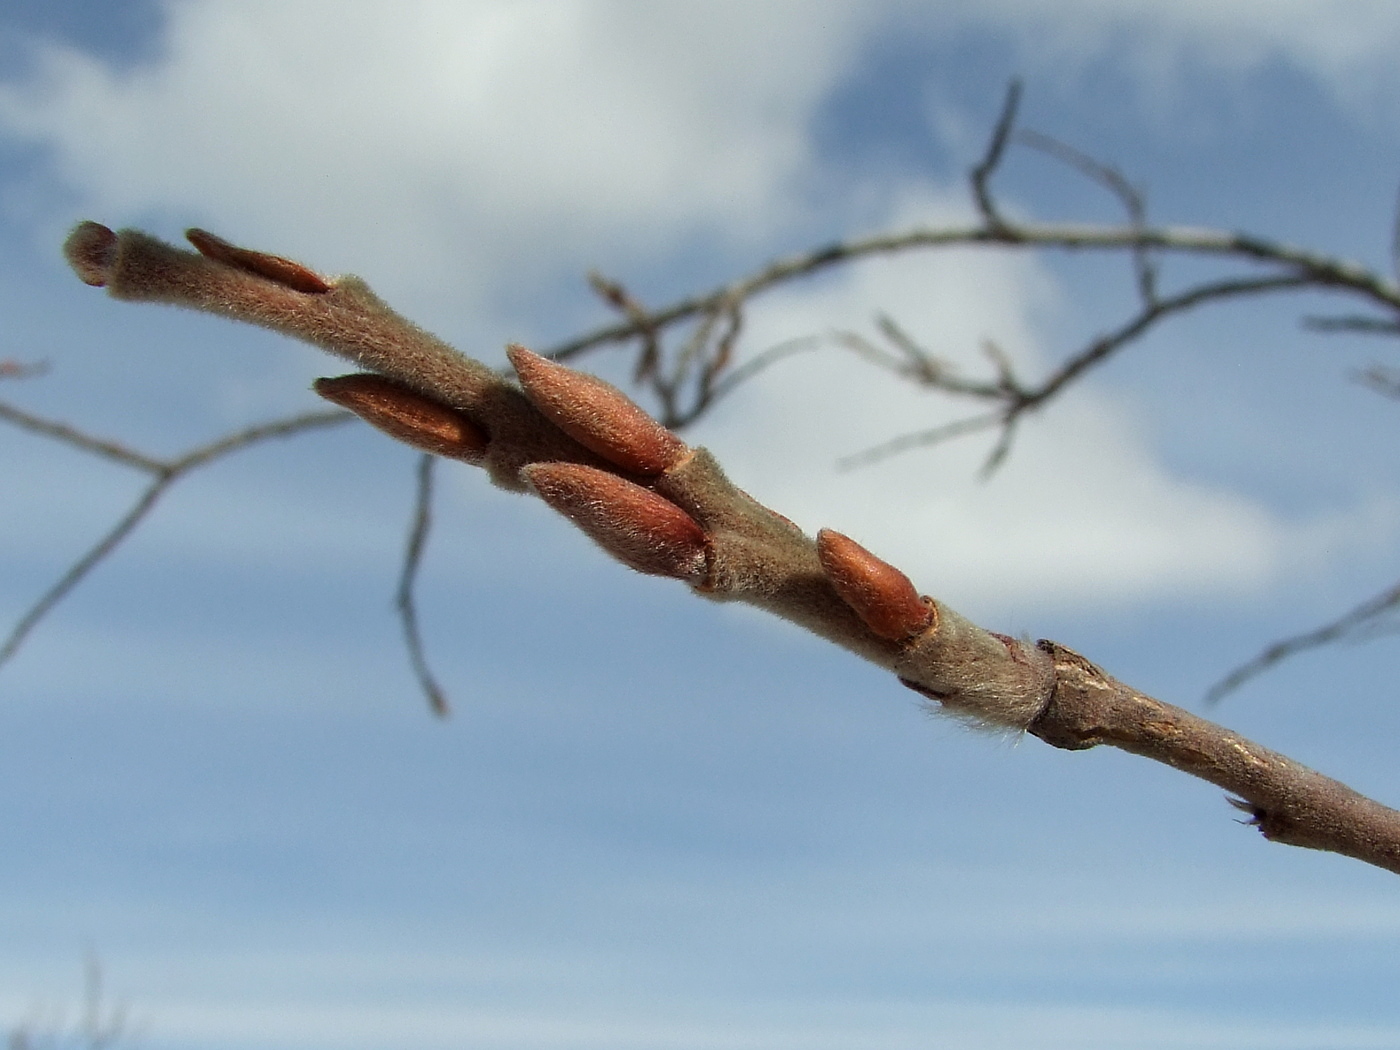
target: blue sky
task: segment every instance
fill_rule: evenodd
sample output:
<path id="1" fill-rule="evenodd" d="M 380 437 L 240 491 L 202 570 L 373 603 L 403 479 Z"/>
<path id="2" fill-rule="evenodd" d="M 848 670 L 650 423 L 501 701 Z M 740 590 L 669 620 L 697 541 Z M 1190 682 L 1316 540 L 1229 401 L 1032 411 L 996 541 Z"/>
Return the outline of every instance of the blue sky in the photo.
<path id="1" fill-rule="evenodd" d="M 1364 1048 L 1400 1045 L 1395 878 L 1347 860 L 1268 845 L 1235 822 L 1219 791 L 1129 756 L 994 740 L 926 716 L 897 683 L 789 627 L 625 572 L 538 504 L 497 492 L 466 467 L 447 469 L 422 599 L 432 656 L 457 713 L 438 723 L 413 690 L 390 607 L 412 482 L 413 455 L 356 426 L 255 449 L 182 483 L 131 541 L 52 615 L 0 677 L 0 1023 L 76 999 L 84 953 L 96 952 L 151 1047 L 825 1048 Z M 46 376 L 5 385 L 5 398 L 160 454 L 314 403 L 309 381 L 344 369 L 310 349 L 212 319 L 113 302 L 72 279 L 56 246 L 79 217 L 176 236 L 189 224 L 367 280 L 393 304 L 467 351 L 499 364 L 508 338 L 546 347 L 604 319 L 581 278 L 595 266 L 658 303 L 829 238 L 969 215 L 962 174 L 977 156 L 1009 76 L 1025 77 L 1024 122 L 1112 162 L 1145 184 L 1158 221 L 1246 228 L 1385 268 L 1400 162 L 1400 10 L 1388 3 L 1141 3 L 1113 0 L 723 5 L 183 3 L 0 3 L 0 357 L 50 362 Z M 746 388 L 687 436 L 716 450 L 742 485 L 807 528 L 840 527 L 991 628 L 1059 639 L 1160 698 L 1193 707 L 1212 680 L 1270 640 L 1328 619 L 1400 576 L 1400 482 L 1389 440 L 1397 409 L 1348 377 L 1394 351 L 1382 341 L 1307 334 L 1295 322 L 1324 301 L 1281 301 L 1203 311 L 1162 328 L 1031 424 L 998 477 L 978 482 L 979 439 L 844 474 L 838 456 L 954 410 L 827 353 L 807 355 Z M 754 308 L 742 350 L 833 329 L 871 332 L 877 310 L 969 367 L 988 336 L 1034 373 L 1122 314 L 1132 290 L 1123 269 L 1105 261 L 980 253 L 869 264 L 773 294 Z M 1386 801 L 1397 801 L 1393 639 L 1303 657 L 1228 700 L 1222 721 Z M 11 620 L 133 499 L 141 480 L 31 436 L 4 430 L 0 614 Z M 1011 157 L 1000 186 L 1019 214 L 1113 221 L 1113 204 L 1042 158 Z"/>

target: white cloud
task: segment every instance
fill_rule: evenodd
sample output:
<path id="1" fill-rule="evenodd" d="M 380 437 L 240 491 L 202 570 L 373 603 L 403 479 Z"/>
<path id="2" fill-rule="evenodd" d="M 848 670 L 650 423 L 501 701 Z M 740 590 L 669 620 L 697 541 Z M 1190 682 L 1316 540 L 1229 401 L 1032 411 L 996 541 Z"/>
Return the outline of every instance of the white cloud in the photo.
<path id="1" fill-rule="evenodd" d="M 55 46 L 44 48 L 36 78 L 0 92 L 0 125 L 53 147 L 56 167 L 96 214 L 109 220 L 154 213 L 214 222 L 238 238 L 354 265 L 466 291 L 492 289 L 535 267 L 582 269 L 601 243 L 663 247 L 700 228 L 750 238 L 780 221 L 785 187 L 808 160 L 804 120 L 856 51 L 863 15 L 852 5 L 829 2 L 715 6 L 570 2 L 525 5 L 496 0 L 467 3 L 225 3 L 201 0 L 171 5 L 160 60 L 118 72 L 87 55 Z"/>
<path id="2" fill-rule="evenodd" d="M 1388 3 L 1066 1 L 949 0 L 937 5 L 829 0 L 703 5 L 571 0 L 541 5 L 494 0 L 454 3 L 171 0 L 157 59 L 119 71 L 82 52 L 46 44 L 30 77 L 0 88 L 0 128 L 51 148 L 56 172 L 94 216 L 110 221 L 207 222 L 239 239 L 375 275 L 381 289 L 402 301 L 404 289 L 423 289 L 477 311 L 543 273 L 578 272 L 618 251 L 656 259 L 697 233 L 758 246 L 793 215 L 794 188 L 811 170 L 807 122 L 882 27 L 935 36 L 973 27 L 1003 32 L 1020 41 L 1023 65 L 1052 80 L 1075 65 L 1065 59 L 1116 54 L 1142 75 L 1186 52 L 1205 54 L 1221 68 L 1241 68 L 1281 53 L 1344 92 L 1386 68 L 1400 38 L 1400 8 Z"/>

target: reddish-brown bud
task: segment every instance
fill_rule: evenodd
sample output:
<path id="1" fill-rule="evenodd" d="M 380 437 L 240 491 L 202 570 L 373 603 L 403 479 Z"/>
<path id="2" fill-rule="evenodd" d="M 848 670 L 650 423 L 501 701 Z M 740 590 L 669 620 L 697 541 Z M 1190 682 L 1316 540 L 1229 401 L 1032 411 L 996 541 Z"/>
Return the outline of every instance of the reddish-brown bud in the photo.
<path id="1" fill-rule="evenodd" d="M 615 387 L 605 381 L 560 365 L 515 344 L 507 352 L 528 397 L 552 423 L 586 448 L 628 472 L 647 477 L 658 475 L 678 463 L 688 451 L 686 445 Z"/>
<path id="2" fill-rule="evenodd" d="M 331 286 L 322 276 L 295 261 L 279 256 L 238 247 L 207 231 L 193 228 L 186 231 L 186 238 L 201 254 L 209 258 L 264 277 L 297 291 L 315 294 L 329 291 Z"/>
<path id="3" fill-rule="evenodd" d="M 603 470 L 567 463 L 535 463 L 522 469 L 522 476 L 546 503 L 570 519 L 605 550 L 630 567 L 642 573 L 672 577 L 698 584 L 707 574 L 707 542 L 703 530 L 686 512 L 656 493 Z"/>
<path id="4" fill-rule="evenodd" d="M 115 262 L 118 245 L 118 237 L 111 229 L 96 222 L 84 221 L 75 226 L 64 243 L 63 250 L 69 264 L 82 281 L 90 286 L 101 287 L 108 283 Z"/>
<path id="5" fill-rule="evenodd" d="M 838 594 L 857 614 L 874 634 L 892 641 L 904 641 L 926 630 L 934 622 L 935 612 L 921 597 L 907 576 L 841 533 L 824 528 L 817 534 L 817 552 L 824 571 Z"/>
<path id="6" fill-rule="evenodd" d="M 387 434 L 418 449 L 446 457 L 470 460 L 480 459 L 488 445 L 488 435 L 460 412 L 427 397 L 393 380 L 374 374 L 362 373 L 316 380 L 313 388 L 321 396 L 348 409 Z"/>

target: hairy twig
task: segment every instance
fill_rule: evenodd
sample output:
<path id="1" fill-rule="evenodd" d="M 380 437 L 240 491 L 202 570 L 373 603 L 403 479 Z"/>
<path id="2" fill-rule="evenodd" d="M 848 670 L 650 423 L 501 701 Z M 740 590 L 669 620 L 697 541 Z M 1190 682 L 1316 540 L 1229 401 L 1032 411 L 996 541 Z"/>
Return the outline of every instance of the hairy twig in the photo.
<path id="1" fill-rule="evenodd" d="M 370 369 L 369 373 L 319 383 L 317 389 L 409 445 L 479 465 L 501 487 L 533 492 L 620 561 L 638 571 L 682 580 L 710 600 L 746 602 L 786 618 L 890 671 L 944 711 L 978 725 L 1033 734 L 1057 747 L 1073 750 L 1106 744 L 1155 759 L 1227 789 L 1268 840 L 1340 853 L 1400 873 L 1400 814 L 1224 728 L 1137 693 L 1058 643 L 1024 641 L 980 629 L 934 598 L 922 597 L 905 575 L 839 533 L 823 530 L 813 539 L 733 486 L 708 451 L 689 447 L 610 385 L 513 346 L 510 351 L 519 387 L 396 316 L 354 278 L 288 280 L 285 259 L 263 264 L 256 253 L 194 255 L 136 233 L 83 224 L 70 237 L 68 255 L 86 282 L 105 285 L 119 298 L 173 303 L 267 326 L 307 340 Z"/>

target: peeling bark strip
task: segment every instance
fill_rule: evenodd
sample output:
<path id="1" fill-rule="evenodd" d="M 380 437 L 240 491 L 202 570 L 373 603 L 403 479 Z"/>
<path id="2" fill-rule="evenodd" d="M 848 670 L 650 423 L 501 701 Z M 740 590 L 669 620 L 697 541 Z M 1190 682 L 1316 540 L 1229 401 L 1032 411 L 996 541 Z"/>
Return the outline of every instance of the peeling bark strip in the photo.
<path id="1" fill-rule="evenodd" d="M 494 484 L 516 491 L 534 491 L 617 558 L 638 571 L 680 578 L 709 599 L 746 602 L 780 615 L 878 664 L 955 716 L 984 727 L 1030 733 L 1069 751 L 1105 743 L 1163 762 L 1234 792 L 1268 839 L 1293 845 L 1330 850 L 1400 873 L 1400 814 L 1201 718 L 1136 693 L 1056 642 L 1028 642 L 986 631 L 933 598 L 922 598 L 904 574 L 846 537 L 825 530 L 817 542 L 733 485 L 707 450 L 689 448 L 614 388 L 517 348 L 512 353 L 524 390 L 390 311 L 355 277 L 326 279 L 279 256 L 246 250 L 201 232 L 193 237 L 203 254 L 175 249 L 143 234 L 83 223 L 65 246 L 78 277 L 123 299 L 167 302 L 273 328 L 354 360 L 375 374 L 320 382 L 317 390 L 417 448 L 453 455 L 484 467 Z"/>

